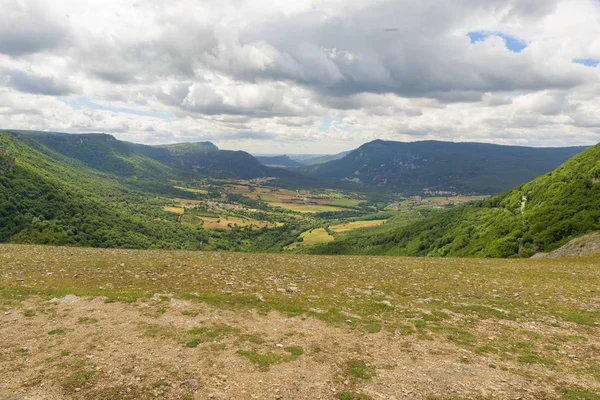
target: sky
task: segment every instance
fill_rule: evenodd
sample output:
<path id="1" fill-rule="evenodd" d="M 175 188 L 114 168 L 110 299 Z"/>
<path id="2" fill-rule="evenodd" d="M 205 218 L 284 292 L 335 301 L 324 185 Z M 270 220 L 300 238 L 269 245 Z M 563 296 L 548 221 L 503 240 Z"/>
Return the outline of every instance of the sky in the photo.
<path id="1" fill-rule="evenodd" d="M 0 0 L 3 17 L 0 27 L 0 128 L 43 130 L 75 133 L 104 132 L 123 140 L 149 144 L 210 141 L 225 149 L 241 149 L 256 153 L 333 153 L 348 150 L 375 139 L 406 141 L 427 140 L 468 141 L 531 146 L 591 145 L 600 142 L 600 0 L 365 0 L 86 0 Z"/>

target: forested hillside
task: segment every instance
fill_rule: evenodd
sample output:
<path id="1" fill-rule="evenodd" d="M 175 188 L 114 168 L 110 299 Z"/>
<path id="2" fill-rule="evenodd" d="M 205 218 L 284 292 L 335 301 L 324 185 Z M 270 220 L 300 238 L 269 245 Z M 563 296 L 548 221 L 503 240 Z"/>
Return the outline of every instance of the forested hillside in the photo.
<path id="1" fill-rule="evenodd" d="M 184 173 L 193 173 L 216 178 L 233 178 L 248 179 L 267 176 L 290 175 L 289 173 L 266 167 L 248 153 L 241 151 L 220 150 L 210 142 L 184 143 L 169 145 L 151 146 L 121 141 L 108 134 L 71 134 L 48 132 L 24 131 L 7 131 L 41 152 L 47 152 L 47 149 L 82 162 L 91 168 L 125 177 L 133 176 L 163 180 Z"/>
<path id="2" fill-rule="evenodd" d="M 365 144 L 340 159 L 321 164 L 309 166 L 298 171 L 308 175 L 332 182 L 348 182 L 357 187 L 371 187 L 408 194 L 418 194 L 427 191 L 447 191 L 465 194 L 496 194 L 554 169 L 570 157 L 584 150 L 586 147 L 552 148 L 534 148 L 476 143 L 457 143 L 434 141 L 424 141 L 407 143 L 390 141 L 376 140 Z"/>
<path id="3" fill-rule="evenodd" d="M 176 171 L 150 159 L 138 156 L 121 158 L 128 150 L 115 143 L 111 136 L 95 135 L 75 137 L 85 145 L 80 147 L 49 134 L 52 146 L 73 157 L 68 157 L 47 147 L 24 134 L 0 132 L 0 242 L 27 243 L 100 247 L 187 249 L 270 250 L 280 248 L 294 241 L 294 225 L 263 232 L 249 230 L 211 231 L 178 223 L 178 215 L 163 211 L 164 195 L 195 199 L 196 194 L 176 188 L 164 178 L 180 177 Z M 134 161 L 137 157 L 156 171 L 147 171 Z M 89 144 L 98 146 L 101 157 L 92 152 L 87 157 Z M 97 145 L 107 140 L 108 146 Z M 116 165 L 102 160 L 116 161 Z"/>
<path id="4" fill-rule="evenodd" d="M 410 224 L 396 227 L 390 224 L 379 227 L 357 231 L 326 245 L 318 246 L 308 250 L 315 253 L 330 254 L 377 254 L 433 256 L 468 256 L 491 257 L 530 256 L 537 252 L 544 252 L 554 250 L 569 240 L 585 233 L 600 229 L 600 143 L 573 157 L 555 170 L 509 191 L 473 205 L 451 209 Z"/>

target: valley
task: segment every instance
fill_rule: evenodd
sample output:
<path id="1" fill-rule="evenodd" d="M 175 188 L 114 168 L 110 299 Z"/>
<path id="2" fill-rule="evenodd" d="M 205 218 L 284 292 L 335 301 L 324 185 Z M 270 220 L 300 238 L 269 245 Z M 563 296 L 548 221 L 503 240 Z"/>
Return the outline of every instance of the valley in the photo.
<path id="1" fill-rule="evenodd" d="M 599 399 L 600 386 L 598 263 L 596 231 L 600 230 L 599 145 L 590 147 L 536 178 L 501 192 L 460 189 L 449 179 L 436 185 L 407 178 L 405 191 L 301 174 L 304 167 L 267 167 L 245 152 L 223 151 L 206 142 L 186 145 L 146 146 L 118 141 L 111 136 L 18 132 L 0 133 L 0 332 L 0 396 L 15 399 L 303 399 L 373 400 L 378 399 Z M 485 183 L 506 184 L 486 174 Z M 478 177 L 464 187 L 482 187 Z M 344 162 L 356 152 L 327 163 Z"/>

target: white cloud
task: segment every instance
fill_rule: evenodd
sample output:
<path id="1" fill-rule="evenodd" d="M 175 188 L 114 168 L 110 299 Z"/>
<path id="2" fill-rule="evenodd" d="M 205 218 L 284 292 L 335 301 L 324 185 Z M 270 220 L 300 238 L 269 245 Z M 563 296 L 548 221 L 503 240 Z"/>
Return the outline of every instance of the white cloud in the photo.
<path id="1" fill-rule="evenodd" d="M 580 58 L 600 59 L 600 4 L 594 0 L 531 0 L 424 2 L 401 0 L 352 1 L 336 0 L 269 1 L 119 0 L 74 1 L 0 0 L 4 16 L 0 31 L 0 127 L 58 130 L 72 132 L 107 132 L 126 140 L 150 143 L 213 139 L 220 146 L 264 152 L 338 152 L 376 138 L 403 140 L 437 139 L 539 145 L 591 144 L 600 141 L 600 69 L 571 62 Z M 494 34 L 472 44 L 466 33 L 470 32 L 496 32 L 519 39 L 528 46 L 517 54 L 509 50 L 504 39 Z M 324 127 L 323 118 L 335 121 Z"/>

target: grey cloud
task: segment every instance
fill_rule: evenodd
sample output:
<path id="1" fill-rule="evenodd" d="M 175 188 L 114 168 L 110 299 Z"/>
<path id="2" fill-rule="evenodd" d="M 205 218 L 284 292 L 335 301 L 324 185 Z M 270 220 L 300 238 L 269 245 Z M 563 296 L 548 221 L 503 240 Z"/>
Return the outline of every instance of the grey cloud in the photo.
<path id="1" fill-rule="evenodd" d="M 14 70 L 4 71 L 6 84 L 16 90 L 22 92 L 54 96 L 61 96 L 73 93 L 73 90 L 70 85 L 66 82 L 50 77 L 31 74 L 22 71 Z"/>
<path id="2" fill-rule="evenodd" d="M 0 53 L 16 56 L 20 56 L 54 48 L 69 43 L 69 30 L 65 28 L 67 16 L 63 16 L 64 21 L 53 20 L 45 11 L 41 2 L 33 0 L 25 2 L 10 0 L 0 0 L 0 7 L 3 16 L 0 25 Z"/>
<path id="3" fill-rule="evenodd" d="M 498 106 L 509 105 L 513 103 L 512 99 L 510 97 L 502 95 L 503 94 L 492 94 L 488 93 L 483 96 L 483 100 L 482 98 L 484 104 L 490 107 L 494 107 Z"/>
<path id="4" fill-rule="evenodd" d="M 563 114 L 569 114 L 576 111 L 577 105 L 570 102 L 565 92 L 554 92 L 552 93 L 548 93 L 541 95 L 537 103 L 533 106 L 534 110 L 545 116 L 549 116 Z"/>
<path id="5" fill-rule="evenodd" d="M 488 54 L 481 46 L 473 49 L 467 37 L 457 37 L 454 32 L 473 16 L 482 12 L 511 15 L 515 18 L 530 18 L 542 16 L 555 9 L 555 2 L 532 1 L 525 5 L 521 2 L 462 1 L 442 3 L 435 6 L 405 1 L 388 1 L 343 16 L 324 18 L 323 14 L 313 11 L 300 16 L 283 17 L 264 25 L 246 27 L 239 36 L 243 39 L 237 47 L 243 47 L 251 41 L 267 41 L 272 53 L 280 59 L 287 59 L 295 68 L 280 69 L 280 63 L 274 62 L 259 70 L 252 70 L 251 78 L 276 79 L 288 79 L 323 94 L 341 97 L 357 93 L 392 93 L 404 97 L 432 97 L 444 102 L 467 101 L 479 101 L 484 92 L 527 90 L 537 90 L 547 88 L 568 88 L 583 83 L 587 77 L 578 74 L 548 71 L 542 68 L 536 69 L 526 55 L 513 56 L 510 52 Z M 253 69 L 213 60 L 223 71 L 240 79 L 248 79 L 248 71 Z M 394 27 L 394 31 L 386 32 L 381 27 Z"/>

